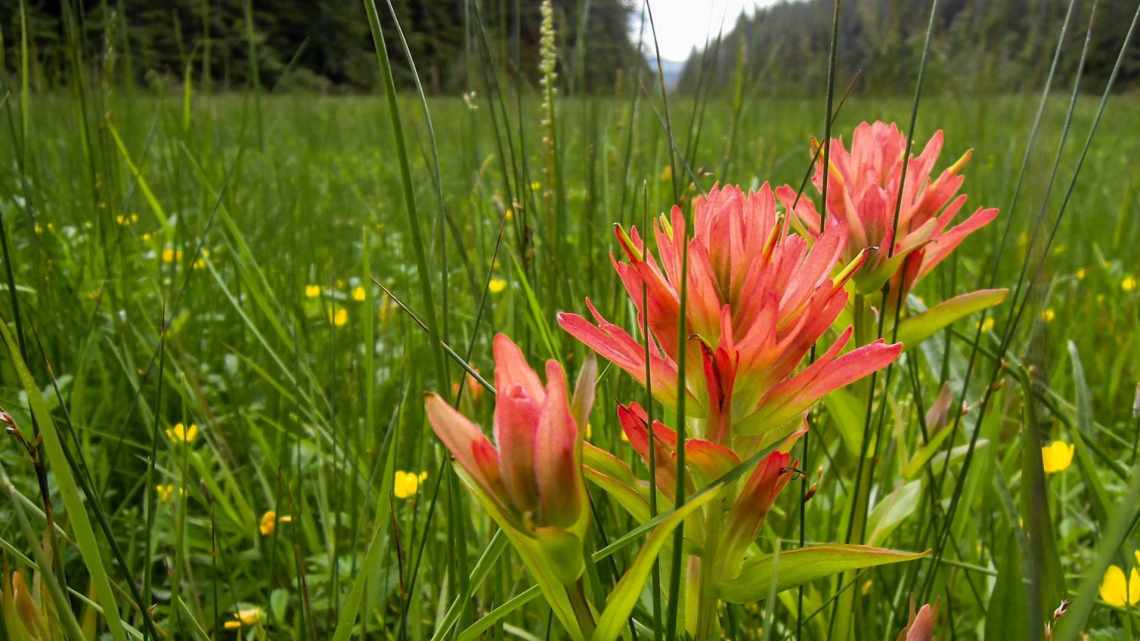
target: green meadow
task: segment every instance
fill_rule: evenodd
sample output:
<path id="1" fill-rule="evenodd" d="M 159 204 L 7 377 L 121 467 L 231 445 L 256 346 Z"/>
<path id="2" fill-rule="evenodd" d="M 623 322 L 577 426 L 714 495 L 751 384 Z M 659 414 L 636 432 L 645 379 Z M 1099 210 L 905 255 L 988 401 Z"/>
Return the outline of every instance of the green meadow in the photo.
<path id="1" fill-rule="evenodd" d="M 622 256 L 613 225 L 638 226 L 717 185 L 801 187 L 827 120 L 825 97 L 782 99 L 750 86 L 736 95 L 662 95 L 650 74 L 606 97 L 559 96 L 548 106 L 540 88 L 485 82 L 467 96 L 330 96 L 252 91 L 211 95 L 190 84 L 163 92 L 89 82 L 39 93 L 12 86 L 0 99 L 0 207 L 4 236 L 0 397 L 8 433 L 0 443 L 0 639 L 571 639 L 500 528 L 468 491 L 425 417 L 423 394 L 436 390 L 489 432 L 494 408 L 491 338 L 501 331 L 517 342 L 534 368 L 554 358 L 575 378 L 590 352 L 557 325 L 557 312 L 586 313 L 585 298 L 636 337 L 638 320 L 610 261 Z M 963 170 L 966 211 L 997 206 L 1001 213 L 910 292 L 907 315 L 976 288 L 1009 287 L 1004 303 L 940 327 L 869 384 L 856 407 L 819 404 L 811 413 L 810 448 L 796 447 L 797 475 L 772 507 L 754 544 L 766 553 L 847 540 L 855 479 L 866 477 L 870 527 L 878 547 L 928 554 L 912 561 L 829 574 L 788 586 L 773 577 L 761 598 L 718 606 L 720 639 L 895 640 L 916 605 L 938 602 L 937 639 L 1132 639 L 1140 637 L 1139 578 L 1120 594 L 1106 573 L 1139 567 L 1140 307 L 1140 98 L 1112 93 L 1099 121 L 1100 93 L 1071 96 L 1059 81 L 1043 103 L 1038 93 L 959 96 L 933 90 L 916 103 L 915 154 L 937 129 L 946 135 L 938 171 L 973 150 Z M 652 533 L 602 488 L 588 482 L 591 519 L 583 580 L 599 612 Z M 648 479 L 647 467 L 624 439 L 614 406 L 645 397 L 645 388 L 601 359 L 586 438 Z M 650 640 L 667 629 L 675 540 L 668 536 L 654 580 L 636 590 L 619 635 Z M 860 121 L 891 120 L 907 132 L 913 104 L 908 89 L 897 99 L 835 92 L 831 132 L 847 141 Z M 876 435 L 868 468 L 841 435 L 865 425 Z M 928 411 L 941 395 L 964 406 L 927 432 Z M 1076 455 L 1056 471 L 1042 446 L 1071 443 Z M 821 200 L 809 181 L 803 196 Z"/>

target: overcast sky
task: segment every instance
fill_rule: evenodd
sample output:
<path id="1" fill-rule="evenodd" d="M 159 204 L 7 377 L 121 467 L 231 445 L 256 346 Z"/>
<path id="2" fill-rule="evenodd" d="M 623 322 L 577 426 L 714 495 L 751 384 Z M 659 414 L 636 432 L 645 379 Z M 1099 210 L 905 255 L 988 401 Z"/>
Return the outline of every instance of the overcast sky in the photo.
<path id="1" fill-rule="evenodd" d="M 686 59 L 694 47 L 703 48 L 707 40 L 711 42 L 721 30 L 722 24 L 725 33 L 731 30 L 740 14 L 747 11 L 751 16 L 755 8 L 774 4 L 779 0 L 650 0 L 662 59 L 681 61 Z M 639 34 L 641 14 L 640 8 L 634 15 L 631 21 L 632 38 L 636 42 Z M 647 21 L 645 28 L 645 38 L 648 52 L 652 53 L 652 35 Z"/>

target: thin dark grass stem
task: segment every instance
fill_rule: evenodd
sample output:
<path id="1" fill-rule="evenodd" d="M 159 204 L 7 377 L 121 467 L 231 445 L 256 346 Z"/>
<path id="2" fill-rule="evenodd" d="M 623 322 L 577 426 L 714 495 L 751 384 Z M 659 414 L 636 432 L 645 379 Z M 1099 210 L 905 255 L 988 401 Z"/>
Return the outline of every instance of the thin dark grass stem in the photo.
<path id="1" fill-rule="evenodd" d="M 833 102 L 835 90 L 835 73 L 837 54 L 839 23 L 841 0 L 834 0 L 833 9 L 831 38 L 829 46 L 824 126 L 824 139 L 822 148 L 817 147 L 801 182 L 792 206 L 792 211 L 785 212 L 785 217 L 791 217 L 815 166 L 816 159 L 821 152 L 823 164 L 821 189 L 822 209 L 824 213 L 820 218 L 820 230 L 821 236 L 825 228 L 827 217 L 826 207 L 830 169 L 830 152 L 832 127 L 835 116 L 833 112 Z M 808 429 L 803 438 L 802 453 L 803 459 L 801 465 L 804 470 L 800 485 L 798 546 L 802 548 L 806 542 L 806 506 L 810 471 L 809 446 L 810 434 L 815 425 L 811 413 L 806 417 Z M 802 639 L 804 594 L 805 587 L 801 585 L 797 589 L 796 626 L 796 640 Z M 809 354 L 809 363 L 815 362 L 817 346 L 813 341 Z M 846 99 L 846 95 L 841 99 L 840 108 Z"/>

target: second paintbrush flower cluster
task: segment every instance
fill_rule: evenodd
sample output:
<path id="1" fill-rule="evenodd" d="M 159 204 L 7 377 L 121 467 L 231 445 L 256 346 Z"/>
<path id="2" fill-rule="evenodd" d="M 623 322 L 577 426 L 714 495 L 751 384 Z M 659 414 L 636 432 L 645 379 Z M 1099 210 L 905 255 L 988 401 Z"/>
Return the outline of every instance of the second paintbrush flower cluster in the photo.
<path id="1" fill-rule="evenodd" d="M 495 384 L 494 441 L 436 394 L 427 397 L 427 415 L 435 432 L 455 458 L 457 472 L 512 542 L 571 638 L 608 641 L 620 633 L 643 590 L 649 570 L 674 528 L 683 523 L 681 622 L 695 638 L 718 638 L 717 604 L 723 600 L 746 602 L 828 573 L 914 559 L 920 555 L 855 545 L 809 547 L 782 553 L 783 572 L 776 576 L 757 540 L 769 511 L 798 468 L 790 450 L 807 429 L 806 416 L 820 399 L 891 364 L 903 350 L 959 318 L 1001 302 L 1003 290 L 973 292 L 911 314 L 905 296 L 970 234 L 995 219 L 995 209 L 980 209 L 956 227 L 950 224 L 965 204 L 962 171 L 970 152 L 932 179 L 943 136 L 938 131 L 918 156 L 906 157 L 906 137 L 893 125 L 877 122 L 856 127 L 850 150 L 837 138 L 816 164 L 813 186 L 827 197 L 822 216 L 809 196 L 786 186 L 747 192 L 735 186 L 715 187 L 693 200 L 691 218 L 678 206 L 656 220 L 648 237 L 636 228 L 614 227 L 621 257 L 611 261 L 636 313 L 636 325 L 628 329 L 609 320 L 587 299 L 589 317 L 562 312 L 557 321 L 566 332 L 635 379 L 674 426 L 650 418 L 653 407 L 631 399 L 615 408 L 623 432 L 648 469 L 654 488 L 620 457 L 589 444 L 582 438 L 593 406 L 595 367 L 588 361 L 572 395 L 562 365 L 548 360 L 544 385 L 514 342 L 501 333 L 494 338 Z M 606 492 L 650 531 L 640 554 L 604 600 L 583 580 L 591 511 L 586 478 Z M 866 319 L 878 317 L 879 332 L 868 332 Z M 865 295 L 883 292 L 876 306 Z"/>

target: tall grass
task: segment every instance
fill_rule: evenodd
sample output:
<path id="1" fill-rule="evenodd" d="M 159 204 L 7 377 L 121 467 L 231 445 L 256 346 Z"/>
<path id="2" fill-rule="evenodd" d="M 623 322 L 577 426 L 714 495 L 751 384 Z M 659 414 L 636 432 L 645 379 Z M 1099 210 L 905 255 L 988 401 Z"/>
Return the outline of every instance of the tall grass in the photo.
<path id="1" fill-rule="evenodd" d="M 649 227 L 650 217 L 719 183 L 804 185 L 811 136 L 846 135 L 861 119 L 905 122 L 915 142 L 945 129 L 949 157 L 974 148 L 966 183 L 970 206 L 1004 204 L 1000 222 L 971 239 L 908 303 L 918 307 L 966 283 L 1015 288 L 1005 310 L 963 320 L 906 355 L 897 375 L 882 376 L 862 417 L 864 454 L 847 451 L 830 412 L 814 413 L 802 487 L 782 497 L 758 542 L 783 549 L 851 537 L 912 482 L 918 485 L 885 545 L 933 552 L 924 562 L 857 572 L 774 595 L 767 603 L 728 606 L 722 618 L 728 638 L 893 639 L 906 620 L 909 599 L 943 601 L 943 638 L 1040 638 L 1061 598 L 1073 601 L 1056 638 L 1133 638 L 1137 610 L 1110 608 L 1096 597 L 1106 566 L 1134 567 L 1138 425 L 1132 411 L 1140 359 L 1138 175 L 1127 159 L 1140 153 L 1140 101 L 1079 82 L 1054 96 L 1052 72 L 1040 95 L 948 96 L 915 88 L 913 99 L 834 94 L 852 79 L 834 76 L 812 101 L 766 95 L 741 69 L 735 96 L 668 94 L 655 62 L 601 98 L 532 83 L 518 72 L 519 25 L 486 24 L 480 3 L 470 4 L 469 98 L 449 97 L 397 91 L 393 65 L 415 72 L 406 42 L 384 42 L 396 27 L 391 3 L 363 1 L 361 14 L 372 26 L 384 96 L 278 96 L 255 80 L 248 94 L 214 95 L 189 73 L 180 94 L 119 88 L 80 43 L 83 15 L 69 14 L 71 85 L 32 91 L 26 27 L 18 36 L 23 54 L 6 91 L 0 226 L 5 272 L 0 402 L 14 426 L 0 453 L 6 502 L 0 505 L 0 565 L 38 576 L 36 599 L 60 638 L 226 638 L 240 610 L 259 607 L 264 614 L 237 632 L 267 638 L 557 638 L 561 633 L 504 538 L 463 492 L 423 417 L 419 395 L 435 389 L 489 426 L 493 401 L 489 339 L 501 330 L 535 356 L 559 358 L 576 370 L 586 352 L 558 333 L 554 312 L 580 309 L 585 295 L 633 331 L 637 322 L 608 266 L 612 222 Z M 594 559 L 586 578 L 600 593 L 614 585 L 646 532 L 602 493 L 593 493 Z M 684 536 L 680 527 L 626 628 L 628 638 L 680 637 L 676 613 Z M 611 369 L 602 371 L 590 438 L 643 470 L 619 436 L 613 406 L 649 394 Z M 1072 2 L 1059 30 L 1053 69 L 1076 63 L 1084 53 L 1067 35 L 1070 21 L 1096 33 L 1096 14 Z M 1077 466 L 1045 477 L 1037 446 L 1054 438 L 1078 444 Z M 928 433 L 923 416 L 945 386 L 953 396 L 947 433 Z M 589 43 L 556 40 L 559 69 L 589 64 Z M 428 473 L 412 495 L 395 496 L 397 472 Z M 165 432 L 178 421 L 201 430 L 193 443 L 174 442 Z M 252 49 L 256 30 L 247 1 L 244 16 Z M 908 466 L 933 444 L 927 465 Z"/>

